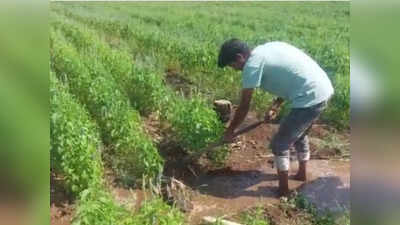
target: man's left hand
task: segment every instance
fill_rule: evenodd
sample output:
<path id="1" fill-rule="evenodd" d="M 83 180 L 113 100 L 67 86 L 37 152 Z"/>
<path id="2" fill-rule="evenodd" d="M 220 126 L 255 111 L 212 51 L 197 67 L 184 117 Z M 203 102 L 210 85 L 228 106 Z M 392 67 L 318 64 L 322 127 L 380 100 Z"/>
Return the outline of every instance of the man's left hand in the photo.
<path id="1" fill-rule="evenodd" d="M 277 109 L 273 108 L 269 109 L 265 114 L 265 117 L 264 118 L 265 122 L 270 122 L 276 119 L 277 117 Z"/>

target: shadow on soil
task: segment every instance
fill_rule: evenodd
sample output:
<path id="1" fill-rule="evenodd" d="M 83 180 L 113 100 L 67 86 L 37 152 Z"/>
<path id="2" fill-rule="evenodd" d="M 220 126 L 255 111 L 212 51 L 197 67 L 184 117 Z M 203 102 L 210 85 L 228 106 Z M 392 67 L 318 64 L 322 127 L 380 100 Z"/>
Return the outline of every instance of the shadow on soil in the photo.
<path id="1" fill-rule="evenodd" d="M 53 225 L 70 225 L 74 209 L 73 203 L 74 199 L 71 195 L 66 192 L 64 185 L 64 181 L 60 176 L 53 172 L 51 172 L 50 175 L 50 223 Z"/>
<path id="2" fill-rule="evenodd" d="M 65 189 L 64 185 L 64 181 L 60 176 L 55 173 L 51 172 L 50 175 L 50 205 L 53 205 L 57 207 L 63 207 L 67 204 L 72 204 L 73 200 L 73 198 Z"/>
<path id="3" fill-rule="evenodd" d="M 264 182 L 273 181 L 277 180 L 276 174 L 267 174 L 257 170 L 252 170 L 242 171 L 232 170 L 229 168 L 219 170 L 211 171 L 205 175 L 196 180 L 193 188 L 199 190 L 203 194 L 212 195 L 212 196 L 230 199 L 236 198 L 244 196 L 259 197 L 277 197 L 277 188 L 271 185 L 267 185 L 257 186 L 259 184 Z M 256 189 L 249 190 L 249 188 L 257 185 Z"/>

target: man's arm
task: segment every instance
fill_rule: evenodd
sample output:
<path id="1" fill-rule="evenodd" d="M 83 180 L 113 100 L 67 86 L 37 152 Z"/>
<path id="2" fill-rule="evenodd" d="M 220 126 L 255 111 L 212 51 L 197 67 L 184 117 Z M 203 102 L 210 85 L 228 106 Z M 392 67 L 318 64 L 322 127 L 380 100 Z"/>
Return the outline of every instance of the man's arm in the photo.
<path id="1" fill-rule="evenodd" d="M 224 136 L 226 141 L 230 141 L 229 139 L 233 138 L 234 130 L 242 123 L 246 116 L 248 112 L 250 107 L 250 103 L 252 98 L 252 94 L 254 89 L 243 89 L 241 92 L 241 98 L 239 106 L 235 113 L 234 117 L 226 131 Z"/>

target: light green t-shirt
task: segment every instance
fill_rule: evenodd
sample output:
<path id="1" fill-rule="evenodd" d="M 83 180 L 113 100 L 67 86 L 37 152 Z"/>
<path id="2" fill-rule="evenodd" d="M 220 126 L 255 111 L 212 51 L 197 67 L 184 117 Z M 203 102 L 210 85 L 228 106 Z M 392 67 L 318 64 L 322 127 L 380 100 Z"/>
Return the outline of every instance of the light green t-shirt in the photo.
<path id="1" fill-rule="evenodd" d="M 243 69 L 242 76 L 243 88 L 255 88 L 259 87 L 268 92 L 289 101 L 292 108 L 303 108 L 312 106 L 327 100 L 333 95 L 334 91 L 330 80 L 327 75 L 315 61 L 301 50 L 289 44 L 282 42 L 270 42 L 263 45 L 257 46 L 251 53 Z"/>

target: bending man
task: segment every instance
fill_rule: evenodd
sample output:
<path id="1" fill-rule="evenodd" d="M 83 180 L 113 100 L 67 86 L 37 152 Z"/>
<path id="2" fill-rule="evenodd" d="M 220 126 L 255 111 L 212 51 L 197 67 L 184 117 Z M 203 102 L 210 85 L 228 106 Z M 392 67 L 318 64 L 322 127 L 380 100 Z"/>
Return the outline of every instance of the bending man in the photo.
<path id="1" fill-rule="evenodd" d="M 248 112 L 254 88 L 260 88 L 278 97 L 266 113 L 265 119 L 268 120 L 276 116 L 280 107 L 285 100 L 290 103 L 291 111 L 281 122 L 279 130 L 271 141 L 270 146 L 274 155 L 279 179 L 279 195 L 285 195 L 289 194 L 288 181 L 288 175 L 290 164 L 289 154 L 291 145 L 295 147 L 299 162 L 299 169 L 295 178 L 304 182 L 307 178 L 306 168 L 310 155 L 307 133 L 312 124 L 326 107 L 327 102 L 334 92 L 331 82 L 327 75 L 315 61 L 301 50 L 287 43 L 281 42 L 269 42 L 252 49 L 245 43 L 237 39 L 232 39 L 227 41 L 222 45 L 219 53 L 218 66 L 222 68 L 228 66 L 236 70 L 242 71 L 242 87 L 240 104 L 231 122 L 224 135 L 224 141 L 232 142 L 234 131 L 243 121 Z"/>

